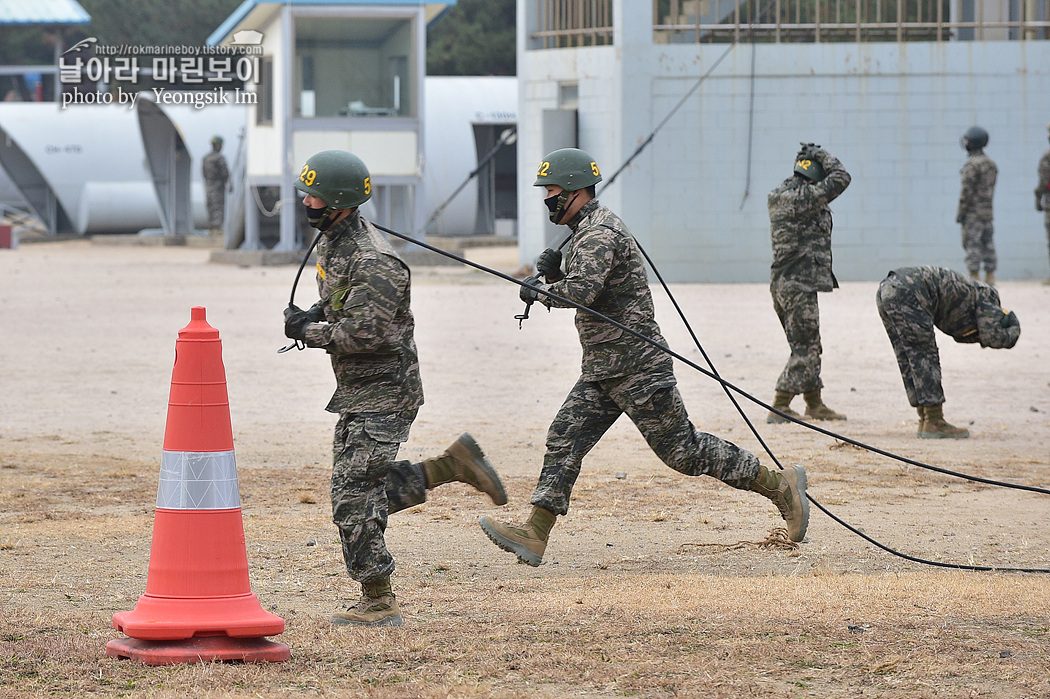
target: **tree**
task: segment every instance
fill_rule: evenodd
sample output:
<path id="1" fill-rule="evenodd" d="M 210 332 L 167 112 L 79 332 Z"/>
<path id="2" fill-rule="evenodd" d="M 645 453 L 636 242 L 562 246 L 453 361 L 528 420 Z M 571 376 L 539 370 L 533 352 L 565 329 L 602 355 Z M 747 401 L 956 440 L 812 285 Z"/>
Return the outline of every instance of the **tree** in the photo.
<path id="1" fill-rule="evenodd" d="M 427 54 L 427 75 L 516 75 L 515 0 L 458 0 L 456 5 L 428 29 Z"/>

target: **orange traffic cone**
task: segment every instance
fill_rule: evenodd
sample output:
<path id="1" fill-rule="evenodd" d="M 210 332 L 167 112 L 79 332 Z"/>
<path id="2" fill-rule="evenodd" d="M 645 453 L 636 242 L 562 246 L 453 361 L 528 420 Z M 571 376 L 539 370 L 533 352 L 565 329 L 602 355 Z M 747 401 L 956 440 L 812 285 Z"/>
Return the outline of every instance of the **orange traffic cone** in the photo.
<path id="1" fill-rule="evenodd" d="M 107 656 L 131 658 L 152 665 L 228 660 L 277 662 L 290 659 L 290 647 L 263 638 L 284 632 L 285 620 L 262 609 L 250 586 L 226 382 L 218 331 L 206 322 L 204 307 L 192 307 L 190 323 L 179 332 L 169 400 L 153 536 L 146 589 L 133 611 L 114 614 L 113 626 L 131 638 L 111 640 L 107 645 Z"/>

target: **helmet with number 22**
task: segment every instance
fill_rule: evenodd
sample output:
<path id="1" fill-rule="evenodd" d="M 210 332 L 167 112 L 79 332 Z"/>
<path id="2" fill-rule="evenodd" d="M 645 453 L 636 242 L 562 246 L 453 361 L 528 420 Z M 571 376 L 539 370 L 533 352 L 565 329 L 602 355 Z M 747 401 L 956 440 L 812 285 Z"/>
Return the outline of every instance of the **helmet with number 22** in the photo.
<path id="1" fill-rule="evenodd" d="M 537 178 L 533 186 L 557 185 L 566 191 L 576 191 L 596 184 L 602 180 L 600 171 L 594 159 L 585 151 L 574 148 L 563 148 L 552 152 L 544 157 L 537 171 Z"/>

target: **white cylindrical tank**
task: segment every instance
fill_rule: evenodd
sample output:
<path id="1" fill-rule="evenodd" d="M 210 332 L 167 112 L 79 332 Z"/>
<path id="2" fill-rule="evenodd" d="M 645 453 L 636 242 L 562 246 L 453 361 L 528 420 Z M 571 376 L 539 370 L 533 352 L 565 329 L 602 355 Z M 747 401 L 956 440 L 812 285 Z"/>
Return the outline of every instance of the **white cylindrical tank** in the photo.
<path id="1" fill-rule="evenodd" d="M 70 217 L 73 230 L 78 234 L 133 232 L 159 224 L 155 195 L 152 190 L 134 112 L 125 105 L 85 105 L 62 107 L 54 103 L 0 103 L 0 128 L 32 162 L 43 177 L 60 205 Z M 84 195 L 104 190 L 107 203 L 105 213 L 89 201 L 81 202 Z M 104 188 L 87 188 L 88 183 L 106 183 Z M 20 186 L 18 175 L 8 170 L 16 186 Z M 122 192 L 122 196 L 114 201 L 111 192 Z M 92 223 L 93 215 L 100 216 Z"/>
<path id="2" fill-rule="evenodd" d="M 425 113 L 424 174 L 427 218 L 449 198 L 479 164 L 473 126 L 480 124 L 517 124 L 517 77 L 450 77 L 428 76 L 425 82 Z M 478 203 L 477 179 L 472 179 L 427 229 L 429 234 L 459 235 L 474 232 Z"/>
<path id="3" fill-rule="evenodd" d="M 125 105 L 71 105 L 63 108 L 53 103 L 0 103 L 0 130 L 43 178 L 63 210 L 68 214 L 73 231 L 80 234 L 101 233 L 126 233 L 158 228 L 161 224 L 157 198 L 142 141 L 136 110 Z M 210 150 L 210 138 L 215 135 L 223 136 L 227 160 L 233 165 L 233 154 L 239 146 L 246 112 L 244 107 L 212 106 L 196 109 L 189 106 L 164 105 L 162 109 L 182 137 L 193 159 L 191 169 L 191 197 L 194 223 L 203 227 L 207 222 L 200 161 Z M 1 156 L 0 163 L 23 198 L 32 201 L 40 198 L 27 196 L 21 189 L 18 172 L 6 167 Z M 39 187 L 39 183 L 29 182 L 30 187 Z"/>

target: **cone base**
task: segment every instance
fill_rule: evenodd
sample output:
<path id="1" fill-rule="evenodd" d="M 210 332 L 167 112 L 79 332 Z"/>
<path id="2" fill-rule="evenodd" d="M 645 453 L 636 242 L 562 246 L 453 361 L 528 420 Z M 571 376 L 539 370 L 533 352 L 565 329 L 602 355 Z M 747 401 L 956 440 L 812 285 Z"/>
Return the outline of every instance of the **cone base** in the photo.
<path id="1" fill-rule="evenodd" d="M 106 650 L 107 657 L 131 659 L 152 666 L 201 663 L 217 661 L 236 661 L 248 663 L 271 662 L 281 662 L 290 659 L 290 649 L 288 645 L 270 641 L 264 638 L 232 638 L 225 636 L 212 636 L 173 641 L 151 641 L 129 638 L 112 640 L 107 643 Z"/>
<path id="2" fill-rule="evenodd" d="M 115 629 L 133 638 L 156 641 L 177 640 L 223 635 L 236 638 L 249 638 L 276 635 L 284 632 L 285 624 L 283 619 L 262 609 L 257 597 L 251 593 L 234 596 L 203 598 L 173 598 L 153 596 L 147 593 L 140 598 L 134 610 L 113 615 L 113 624 Z"/>

